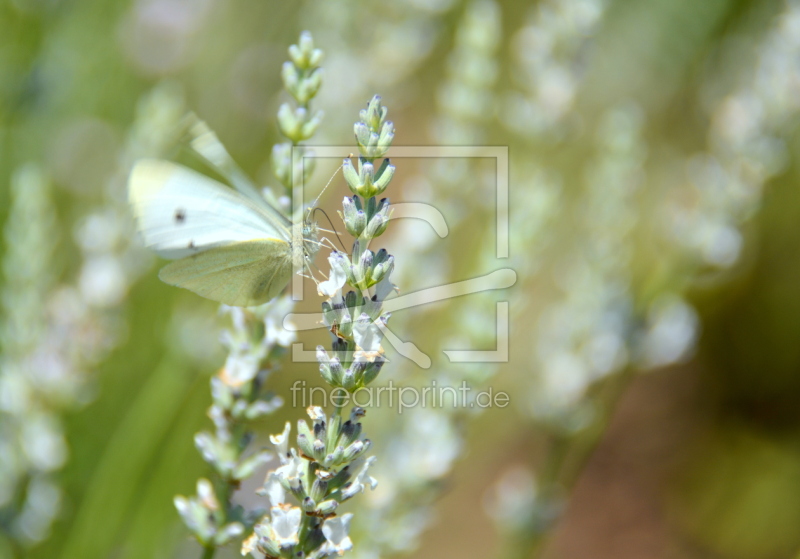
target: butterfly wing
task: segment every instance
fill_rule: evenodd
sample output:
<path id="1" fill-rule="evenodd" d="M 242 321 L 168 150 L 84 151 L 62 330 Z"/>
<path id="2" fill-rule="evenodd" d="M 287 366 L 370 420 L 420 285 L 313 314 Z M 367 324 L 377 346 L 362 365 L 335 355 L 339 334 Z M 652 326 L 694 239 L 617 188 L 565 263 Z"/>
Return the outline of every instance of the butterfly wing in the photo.
<path id="1" fill-rule="evenodd" d="M 136 164 L 130 176 L 128 193 L 130 202 L 146 245 L 165 258 L 174 259 L 235 243 L 268 238 L 289 242 L 291 234 L 290 230 L 274 216 L 241 194 L 209 178 L 182 166 L 162 160 L 144 159 Z"/>
<path id="2" fill-rule="evenodd" d="M 198 119 L 191 130 L 192 135 L 191 146 L 207 163 L 223 176 L 243 195 L 258 206 L 264 212 L 269 214 L 275 222 L 283 227 L 291 228 L 291 221 L 278 209 L 271 190 L 267 188 L 264 192 L 259 192 L 257 188 L 231 157 L 216 135 L 205 122 Z M 270 202 L 266 198 L 271 198 Z"/>
<path id="3" fill-rule="evenodd" d="M 288 242 L 276 239 L 257 239 L 206 250 L 175 261 L 162 268 L 159 274 L 160 279 L 166 283 L 190 290 L 204 297 L 232 306 L 252 306 L 262 304 L 278 295 L 288 285 L 292 272 L 292 259 L 290 246 Z"/>

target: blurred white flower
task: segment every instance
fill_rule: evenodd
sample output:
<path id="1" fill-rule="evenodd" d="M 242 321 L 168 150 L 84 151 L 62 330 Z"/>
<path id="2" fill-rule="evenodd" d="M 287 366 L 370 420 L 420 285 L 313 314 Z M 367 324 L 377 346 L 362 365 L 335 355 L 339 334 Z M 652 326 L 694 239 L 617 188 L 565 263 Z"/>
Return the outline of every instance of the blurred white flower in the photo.
<path id="1" fill-rule="evenodd" d="M 282 464 L 287 464 L 289 461 L 289 454 L 288 449 L 289 441 L 289 437 L 291 430 L 291 424 L 286 421 L 283 432 L 275 435 L 270 435 L 270 441 L 275 447 L 276 452 Z"/>
<path id="2" fill-rule="evenodd" d="M 503 472 L 484 497 L 484 507 L 497 526 L 503 530 L 512 532 L 521 528 L 525 527 L 533 513 L 538 491 L 535 479 L 529 468 L 521 465 L 517 465 Z"/>
<path id="3" fill-rule="evenodd" d="M 647 367 L 658 367 L 677 362 L 686 357 L 693 347 L 698 334 L 699 324 L 699 319 L 695 310 L 679 297 L 667 294 L 656 300 L 651 306 L 648 313 L 648 323 L 642 344 L 643 364 Z"/>
<path id="4" fill-rule="evenodd" d="M 90 305 L 100 307 L 110 307 L 119 304 L 124 298 L 127 293 L 128 284 L 125 271 L 119 258 L 111 255 L 104 255 L 100 256 L 89 256 L 85 261 L 81 270 L 78 283 L 82 297 Z"/>

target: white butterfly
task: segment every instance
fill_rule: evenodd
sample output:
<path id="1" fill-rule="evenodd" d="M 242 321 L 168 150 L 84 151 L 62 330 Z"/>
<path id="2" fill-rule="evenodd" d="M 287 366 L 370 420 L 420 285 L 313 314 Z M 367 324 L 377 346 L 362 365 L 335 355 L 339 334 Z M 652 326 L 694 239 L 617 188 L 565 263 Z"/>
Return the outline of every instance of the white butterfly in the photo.
<path id="1" fill-rule="evenodd" d="M 146 159 L 138 161 L 131 173 L 128 186 L 128 196 L 141 234 L 146 245 L 162 257 L 175 260 L 160 270 L 159 278 L 166 283 L 188 289 L 204 297 L 233 306 L 250 306 L 262 304 L 278 295 L 288 285 L 293 269 L 305 266 L 318 250 L 316 225 L 306 220 L 301 228 L 292 226 L 291 220 L 269 203 L 254 189 L 241 188 L 236 191 L 185 167 L 163 160 Z"/>

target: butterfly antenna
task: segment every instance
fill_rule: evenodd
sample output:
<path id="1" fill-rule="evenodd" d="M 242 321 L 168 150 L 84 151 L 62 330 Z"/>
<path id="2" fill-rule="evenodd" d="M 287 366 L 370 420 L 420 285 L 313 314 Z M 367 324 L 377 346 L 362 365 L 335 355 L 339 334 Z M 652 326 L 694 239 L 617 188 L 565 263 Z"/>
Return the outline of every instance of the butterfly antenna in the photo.
<path id="1" fill-rule="evenodd" d="M 316 208 L 318 202 L 320 198 L 325 191 L 332 182 L 336 176 L 343 167 L 345 163 L 344 161 L 340 165 L 334 172 L 327 183 L 320 192 L 314 201 L 311 207 Z M 348 159 L 353 158 L 352 152 L 348 157 Z"/>
<path id="2" fill-rule="evenodd" d="M 323 213 L 331 226 L 333 232 L 336 236 L 342 246 L 343 252 L 348 252 L 344 244 L 340 235 L 336 229 L 330 218 L 326 212 L 321 208 L 316 207 L 313 211 L 314 213 L 318 211 Z M 337 250 L 339 250 L 334 247 L 331 247 Z"/>

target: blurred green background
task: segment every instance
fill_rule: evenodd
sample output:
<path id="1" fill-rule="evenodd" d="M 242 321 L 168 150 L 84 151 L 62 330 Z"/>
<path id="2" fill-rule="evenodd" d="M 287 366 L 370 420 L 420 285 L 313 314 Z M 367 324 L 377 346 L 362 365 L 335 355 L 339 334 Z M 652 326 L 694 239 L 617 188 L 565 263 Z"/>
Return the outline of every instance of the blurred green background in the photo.
<path id="1" fill-rule="evenodd" d="M 790 558 L 800 555 L 800 219 L 797 164 L 800 99 L 800 2 L 766 0 L 626 0 L 287 2 L 264 0 L 142 0 L 100 3 L 83 0 L 0 0 L 0 259 L 3 263 L 0 376 L 0 558 L 120 559 L 200 556 L 174 511 L 172 495 L 188 493 L 209 470 L 193 447 L 193 433 L 207 427 L 208 379 L 223 363 L 216 304 L 158 282 L 155 261 L 136 242 L 125 202 L 124 182 L 133 160 L 144 155 L 193 162 L 172 125 L 188 110 L 206 120 L 247 173 L 263 185 L 276 184 L 269 167 L 286 48 L 307 28 L 326 54 L 324 86 L 315 106 L 326 111 L 315 145 L 350 145 L 358 111 L 375 92 L 381 95 L 398 130 L 395 145 L 509 146 L 511 258 L 497 259 L 495 248 L 495 167 L 482 160 L 398 160 L 391 200 L 428 202 L 441 210 L 451 228 L 446 240 L 408 219 L 391 228 L 387 245 L 398 261 L 395 281 L 405 293 L 510 267 L 518 274 L 514 287 L 404 311 L 393 318 L 394 332 L 432 357 L 429 371 L 396 358 L 380 379 L 420 386 L 435 378 L 509 391 L 512 405 L 482 413 L 369 410 L 381 489 L 355 504 L 354 554 L 373 557 L 413 552 L 417 557 Z M 496 301 L 510 301 L 509 361 L 468 366 L 451 363 L 441 349 L 495 348 Z M 294 379 L 320 383 L 314 363 L 286 363 L 272 389 L 286 398 Z M 289 404 L 263 425 L 263 437 L 302 415 Z M 346 189 L 338 176 L 319 203 L 332 215 Z M 321 190 L 336 166 L 320 164 L 311 186 Z M 300 337 L 310 347 L 326 339 L 320 331 Z M 300 306 L 311 312 L 320 304 L 312 296 Z"/>

